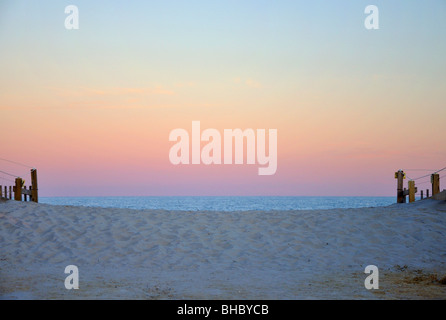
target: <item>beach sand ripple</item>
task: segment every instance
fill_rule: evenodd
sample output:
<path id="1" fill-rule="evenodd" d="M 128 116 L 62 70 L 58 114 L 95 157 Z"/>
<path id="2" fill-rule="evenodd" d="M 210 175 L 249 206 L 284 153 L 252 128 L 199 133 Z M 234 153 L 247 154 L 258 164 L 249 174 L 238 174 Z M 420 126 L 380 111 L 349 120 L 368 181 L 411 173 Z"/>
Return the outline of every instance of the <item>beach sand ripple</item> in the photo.
<path id="1" fill-rule="evenodd" d="M 0 297 L 6 299 L 288 299 L 446 299 L 446 287 L 437 281 L 446 275 L 446 202 L 426 200 L 411 204 L 392 205 L 388 207 L 307 211 L 232 212 L 140 210 L 62 206 L 10 201 L 0 202 Z M 80 277 L 79 290 L 68 290 L 64 288 L 65 265 L 78 265 Z M 366 290 L 364 286 L 366 265 L 376 265 L 380 271 L 380 290 Z"/>

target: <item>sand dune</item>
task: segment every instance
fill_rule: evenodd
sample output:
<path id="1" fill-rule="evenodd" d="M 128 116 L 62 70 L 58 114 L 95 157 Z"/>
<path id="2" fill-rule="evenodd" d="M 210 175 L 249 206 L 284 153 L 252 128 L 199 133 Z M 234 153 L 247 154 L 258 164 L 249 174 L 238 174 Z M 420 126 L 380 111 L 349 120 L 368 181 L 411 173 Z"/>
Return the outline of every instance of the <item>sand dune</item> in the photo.
<path id="1" fill-rule="evenodd" d="M 426 200 L 418 203 L 394 205 L 388 207 L 310 211 L 232 212 L 192 212 L 153 210 L 139 210 L 58 206 L 14 201 L 0 202 L 0 297 L 6 299 L 266 299 L 345 299 L 358 298 L 367 299 L 446 298 L 446 287 L 437 281 L 446 275 L 446 205 L 444 201 Z M 380 270 L 380 290 L 367 290 L 364 286 L 364 267 L 373 264 Z M 79 290 L 67 290 L 64 286 L 66 265 L 76 265 L 79 269 Z"/>

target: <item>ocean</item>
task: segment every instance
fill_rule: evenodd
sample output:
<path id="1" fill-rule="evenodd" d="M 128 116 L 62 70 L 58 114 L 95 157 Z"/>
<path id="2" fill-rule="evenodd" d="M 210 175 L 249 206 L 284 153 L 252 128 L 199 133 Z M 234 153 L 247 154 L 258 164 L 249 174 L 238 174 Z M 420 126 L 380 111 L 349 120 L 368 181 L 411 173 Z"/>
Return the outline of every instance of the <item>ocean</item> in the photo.
<path id="1" fill-rule="evenodd" d="M 257 210 L 261 211 L 278 210 L 310 210 L 344 208 L 354 208 L 387 206 L 396 202 L 396 197 L 332 197 L 310 196 L 143 196 L 133 197 L 129 196 L 127 197 L 40 197 L 38 202 L 55 205 L 67 205 L 78 206 L 120 208 L 141 209 L 156 209 L 173 210 L 196 211 L 204 210 L 217 211 L 244 211 Z"/>

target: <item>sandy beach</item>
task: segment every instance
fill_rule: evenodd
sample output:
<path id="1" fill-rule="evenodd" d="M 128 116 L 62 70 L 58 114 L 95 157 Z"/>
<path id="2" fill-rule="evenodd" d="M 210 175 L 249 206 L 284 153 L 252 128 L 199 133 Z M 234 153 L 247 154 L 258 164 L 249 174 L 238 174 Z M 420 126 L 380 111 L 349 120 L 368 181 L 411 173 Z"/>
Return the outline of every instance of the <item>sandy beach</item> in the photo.
<path id="1" fill-rule="evenodd" d="M 5 299 L 446 299 L 446 286 L 439 281 L 446 276 L 446 201 L 425 200 L 410 204 L 397 204 L 386 207 L 306 211 L 232 212 L 141 210 L 63 206 L 11 201 L 0 201 L 0 298 Z M 364 286 L 365 275 L 364 270 L 368 264 L 379 267 L 379 290 L 367 290 Z M 67 276 L 64 272 L 66 265 L 76 265 L 79 270 L 79 290 L 67 290 L 63 284 Z"/>

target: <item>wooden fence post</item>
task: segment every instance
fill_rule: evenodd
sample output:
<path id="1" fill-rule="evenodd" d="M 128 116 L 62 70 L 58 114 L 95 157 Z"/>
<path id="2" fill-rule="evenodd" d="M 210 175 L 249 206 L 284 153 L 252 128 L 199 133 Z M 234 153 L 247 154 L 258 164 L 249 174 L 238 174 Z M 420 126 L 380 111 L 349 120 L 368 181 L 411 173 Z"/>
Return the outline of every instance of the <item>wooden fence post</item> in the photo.
<path id="1" fill-rule="evenodd" d="M 38 193 L 37 176 L 37 172 L 35 168 L 33 168 L 32 170 L 31 168 L 31 173 L 32 193 L 31 197 L 33 202 L 38 202 Z"/>
<path id="2" fill-rule="evenodd" d="M 410 203 L 415 201 L 415 191 L 416 193 L 415 186 L 415 181 L 411 180 L 408 182 L 409 192 L 409 201 Z"/>
<path id="3" fill-rule="evenodd" d="M 423 190 L 421 190 L 421 200 L 423 200 Z"/>
<path id="4" fill-rule="evenodd" d="M 432 191 L 432 196 L 433 196 L 440 192 L 440 178 L 438 173 L 431 175 Z"/>
<path id="5" fill-rule="evenodd" d="M 403 180 L 405 177 L 405 175 L 403 171 L 401 170 L 397 170 L 399 171 L 395 172 L 395 177 L 397 180 L 397 203 L 405 203 L 405 197 L 403 191 Z"/>
<path id="6" fill-rule="evenodd" d="M 11 201 L 12 197 L 12 186 L 9 186 L 9 198 Z"/>
<path id="7" fill-rule="evenodd" d="M 429 198 L 429 189 L 426 189 L 426 197 Z"/>
<path id="8" fill-rule="evenodd" d="M 4 198 L 3 197 L 3 194 L 2 185 L 0 185 L 0 199 Z"/>
<path id="9" fill-rule="evenodd" d="M 19 201 L 23 200 L 22 199 L 22 179 L 20 178 L 16 178 L 15 181 L 14 196 L 14 200 Z"/>

